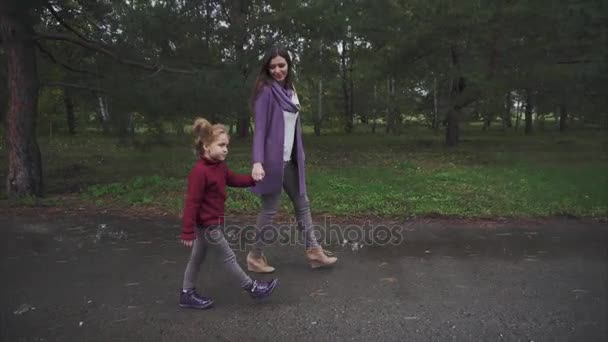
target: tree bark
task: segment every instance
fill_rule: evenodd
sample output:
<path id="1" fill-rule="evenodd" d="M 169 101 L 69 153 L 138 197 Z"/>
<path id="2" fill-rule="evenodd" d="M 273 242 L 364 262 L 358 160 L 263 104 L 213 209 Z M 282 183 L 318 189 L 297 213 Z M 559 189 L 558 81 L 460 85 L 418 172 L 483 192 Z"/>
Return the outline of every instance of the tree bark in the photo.
<path id="1" fill-rule="evenodd" d="M 37 113 L 39 84 L 33 35 L 33 29 L 27 18 L 29 7 L 18 1 L 7 1 L 0 5 L 0 39 L 3 43 L 7 59 L 7 74 L 9 94 L 7 117 L 7 131 L 8 173 L 6 181 L 6 187 L 9 198 L 14 199 L 26 196 L 41 196 L 43 192 L 42 168 L 40 151 L 36 138 L 36 119 Z M 30 2 L 26 3 L 33 6 Z"/>

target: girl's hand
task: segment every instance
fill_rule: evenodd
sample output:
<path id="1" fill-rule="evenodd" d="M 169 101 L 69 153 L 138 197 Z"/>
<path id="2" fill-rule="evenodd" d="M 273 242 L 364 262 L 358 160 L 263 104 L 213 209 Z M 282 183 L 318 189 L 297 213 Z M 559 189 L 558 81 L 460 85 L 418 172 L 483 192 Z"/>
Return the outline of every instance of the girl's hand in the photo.
<path id="1" fill-rule="evenodd" d="M 261 163 L 254 163 L 253 166 L 251 174 L 252 178 L 257 182 L 262 180 L 265 176 L 265 172 Z"/>
<path id="2" fill-rule="evenodd" d="M 181 240 L 181 243 L 186 247 L 192 247 L 193 245 L 193 240 Z"/>

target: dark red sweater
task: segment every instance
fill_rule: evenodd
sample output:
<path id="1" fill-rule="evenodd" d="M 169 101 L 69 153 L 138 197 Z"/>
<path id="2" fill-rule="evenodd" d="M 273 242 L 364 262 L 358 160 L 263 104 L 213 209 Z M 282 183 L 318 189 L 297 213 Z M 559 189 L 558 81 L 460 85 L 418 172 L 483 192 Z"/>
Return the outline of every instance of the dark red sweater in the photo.
<path id="1" fill-rule="evenodd" d="M 221 225 L 224 221 L 224 215 L 226 195 L 226 186 L 239 187 L 250 187 L 255 185 L 255 182 L 250 175 L 241 175 L 233 173 L 224 162 L 215 162 L 201 157 L 193 167 L 188 177 L 188 186 L 182 221 L 182 229 L 181 240 L 192 240 L 196 239 L 195 227 L 198 225 L 206 226 L 213 225 Z"/>

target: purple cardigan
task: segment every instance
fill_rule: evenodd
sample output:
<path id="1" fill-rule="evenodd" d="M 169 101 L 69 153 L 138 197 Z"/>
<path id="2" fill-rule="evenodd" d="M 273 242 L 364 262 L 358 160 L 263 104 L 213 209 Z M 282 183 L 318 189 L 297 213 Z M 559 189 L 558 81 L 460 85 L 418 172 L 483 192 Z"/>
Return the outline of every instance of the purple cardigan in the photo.
<path id="1" fill-rule="evenodd" d="M 269 86 L 264 86 L 256 98 L 254 104 L 254 123 L 255 123 L 252 152 L 252 163 L 261 162 L 265 172 L 265 178 L 252 187 L 252 191 L 257 194 L 264 194 L 277 193 L 281 192 L 283 181 L 283 172 L 284 168 L 283 161 L 284 129 L 284 123 L 283 110 L 275 99 Z M 294 147 L 296 150 L 296 158 L 298 170 L 299 186 L 300 195 L 306 195 L 305 172 L 305 166 L 304 168 L 305 157 L 302 139 L 302 133 L 300 115 L 298 115 L 295 132 Z"/>

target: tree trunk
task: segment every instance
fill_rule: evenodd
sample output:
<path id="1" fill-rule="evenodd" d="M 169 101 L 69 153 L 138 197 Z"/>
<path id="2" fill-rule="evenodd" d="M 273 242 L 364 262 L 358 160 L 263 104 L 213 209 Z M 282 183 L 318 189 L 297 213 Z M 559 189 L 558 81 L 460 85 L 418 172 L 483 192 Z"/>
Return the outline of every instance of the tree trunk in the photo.
<path id="1" fill-rule="evenodd" d="M 387 134 L 391 132 L 392 126 L 393 124 L 392 119 L 391 104 L 390 102 L 391 98 L 390 94 L 391 92 L 391 82 L 390 78 L 391 77 L 387 78 L 386 93 L 386 121 L 385 119 L 386 128 L 385 130 Z"/>
<path id="2" fill-rule="evenodd" d="M 438 115 L 439 111 L 438 106 L 438 88 L 437 79 L 435 76 L 433 83 L 433 115 L 431 124 L 431 128 L 435 130 L 439 127 L 438 121 Z"/>
<path id="3" fill-rule="evenodd" d="M 354 38 L 351 36 L 350 40 L 349 57 L 348 77 L 349 85 L 349 104 L 348 109 L 349 111 L 348 116 L 351 127 L 350 130 L 352 132 L 355 118 L 354 113 L 354 84 L 353 73 L 354 65 L 353 67 L 354 59 Z"/>
<path id="4" fill-rule="evenodd" d="M 42 168 L 40 150 L 36 139 L 35 130 L 37 112 L 39 84 L 37 69 L 35 48 L 33 38 L 33 29 L 27 19 L 27 7 L 14 0 L 0 4 L 0 39 L 3 44 L 7 59 L 7 74 L 9 94 L 7 117 L 7 130 L 6 134 L 8 158 L 8 171 L 6 187 L 9 198 L 14 199 L 26 196 L 41 196 L 43 191 Z"/>
<path id="5" fill-rule="evenodd" d="M 250 119 L 248 114 L 246 113 L 241 113 L 238 118 L 236 131 L 237 129 L 237 136 L 240 138 L 245 138 L 248 136 L 249 132 Z"/>
<path id="6" fill-rule="evenodd" d="M 519 102 L 519 103 L 516 110 L 516 118 L 515 131 L 518 131 L 520 125 L 521 111 L 523 104 L 524 103 Z"/>
<path id="7" fill-rule="evenodd" d="M 350 108 L 351 102 L 350 86 L 348 78 L 348 67 L 346 58 L 347 50 L 347 45 L 342 41 L 341 66 L 342 86 L 343 94 L 344 116 L 345 124 L 344 128 L 346 133 L 351 133 L 353 129 L 353 122 L 352 113 Z"/>
<path id="8" fill-rule="evenodd" d="M 372 133 L 375 133 L 377 124 L 377 86 L 378 85 L 374 84 L 374 85 L 373 106 L 371 115 L 372 125 L 371 129 Z"/>
<path id="9" fill-rule="evenodd" d="M 446 121 L 447 121 L 446 136 L 446 146 L 452 147 L 458 145 L 459 139 L 459 111 L 454 108 L 450 108 L 449 112 L 448 110 Z"/>
<path id="10" fill-rule="evenodd" d="M 526 94 L 525 115 L 525 135 L 529 135 L 533 133 L 533 125 L 532 114 L 533 110 L 532 99 L 531 91 L 530 90 L 526 90 Z"/>
<path id="11" fill-rule="evenodd" d="M 459 125 L 461 106 L 458 101 L 466 86 L 465 79 L 464 77 L 460 76 L 459 56 L 454 45 L 451 48 L 451 57 L 452 67 L 457 70 L 458 76 L 451 82 L 450 97 L 450 105 L 447 113 L 446 124 L 447 122 L 446 133 L 446 144 L 449 148 L 458 145 L 459 141 Z"/>
<path id="12" fill-rule="evenodd" d="M 482 129 L 483 131 L 487 131 L 491 127 L 492 119 L 491 114 L 486 112 L 483 116 L 484 117 Z"/>
<path id="13" fill-rule="evenodd" d="M 113 117 L 116 127 L 118 134 L 118 146 L 133 146 L 134 142 L 134 136 L 131 127 L 132 113 L 127 112 L 123 113 L 119 113 Z"/>
<path id="14" fill-rule="evenodd" d="M 565 104 L 561 104 L 563 105 L 560 105 L 560 109 L 559 128 L 560 132 L 564 133 L 567 129 L 567 121 L 568 117 L 567 108 Z"/>
<path id="15" fill-rule="evenodd" d="M 321 125 L 323 117 L 322 101 L 323 87 L 323 81 L 320 77 L 318 84 L 317 102 L 318 101 L 317 113 L 316 117 L 314 121 L 314 133 L 317 137 L 321 135 Z"/>
<path id="16" fill-rule="evenodd" d="M 505 111 L 503 119 L 503 129 L 507 129 L 512 127 L 512 117 L 511 113 L 512 107 L 512 100 L 511 93 L 510 91 L 506 93 L 505 106 Z"/>
<path id="17" fill-rule="evenodd" d="M 76 123 L 75 120 L 73 100 L 72 99 L 70 90 L 66 87 L 63 94 L 64 102 L 66 113 L 66 118 L 68 127 L 68 131 L 70 135 L 74 135 L 76 133 L 75 130 Z"/>
<path id="18" fill-rule="evenodd" d="M 241 86 L 238 91 L 245 99 L 247 91 L 246 86 L 249 73 L 249 61 L 246 54 L 245 47 L 248 41 L 247 15 L 249 14 L 250 1 L 236 0 L 232 0 L 227 2 L 230 6 L 229 14 L 231 23 L 230 30 L 234 43 L 235 55 L 235 62 L 234 66 L 238 74 L 242 76 Z M 237 109 L 237 118 L 236 133 L 239 138 L 244 138 L 248 137 L 250 130 L 250 116 L 248 108 L 244 101 Z"/>
<path id="19" fill-rule="evenodd" d="M 104 134 L 109 134 L 110 130 L 109 128 L 110 118 L 107 104 L 107 100 L 100 94 L 97 94 L 98 104 L 98 111 L 97 109 L 99 120 L 102 126 L 102 130 Z"/>
<path id="20" fill-rule="evenodd" d="M 401 135 L 401 123 L 402 125 L 401 118 L 399 108 L 397 104 L 396 97 L 396 90 L 395 79 L 391 78 L 390 96 L 391 100 L 390 99 L 391 107 L 391 116 L 393 125 L 392 129 L 393 135 Z"/>

